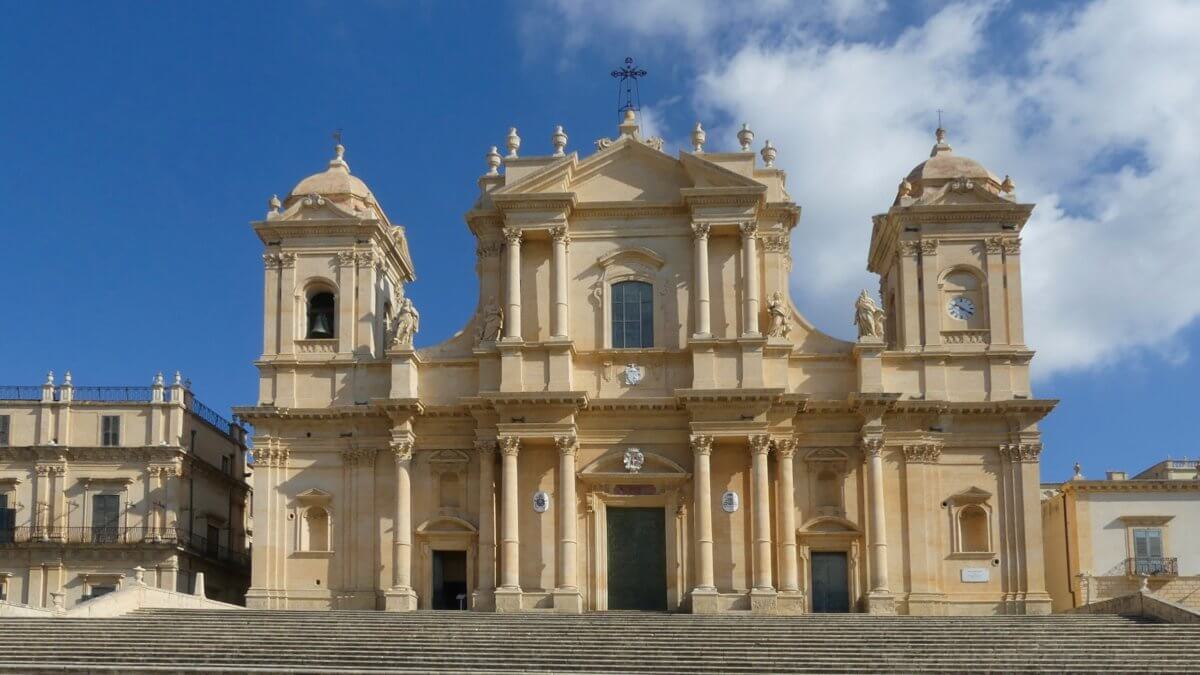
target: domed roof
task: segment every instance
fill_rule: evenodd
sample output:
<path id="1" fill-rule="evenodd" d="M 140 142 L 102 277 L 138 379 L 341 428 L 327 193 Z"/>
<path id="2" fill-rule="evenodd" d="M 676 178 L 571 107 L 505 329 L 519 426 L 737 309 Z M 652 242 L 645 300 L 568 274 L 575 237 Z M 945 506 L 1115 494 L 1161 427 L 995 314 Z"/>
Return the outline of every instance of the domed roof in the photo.
<path id="1" fill-rule="evenodd" d="M 930 158 L 914 167 L 907 177 L 908 182 L 912 184 L 915 190 L 919 191 L 924 187 L 933 187 L 943 181 L 949 181 L 960 177 L 991 180 L 997 186 L 1000 180 L 980 163 L 967 157 L 954 155 L 951 147 L 945 140 L 946 131 L 939 127 L 936 131 L 936 142 L 931 151 Z"/>
<path id="2" fill-rule="evenodd" d="M 350 168 L 343 158 L 345 148 L 339 143 L 335 148 L 335 156 L 329 163 L 328 167 L 325 171 L 303 178 L 291 191 L 289 198 L 302 197 L 311 194 L 334 197 L 334 201 L 343 201 L 335 197 L 352 197 L 368 202 L 374 202 L 374 196 L 363 181 L 350 173 Z"/>

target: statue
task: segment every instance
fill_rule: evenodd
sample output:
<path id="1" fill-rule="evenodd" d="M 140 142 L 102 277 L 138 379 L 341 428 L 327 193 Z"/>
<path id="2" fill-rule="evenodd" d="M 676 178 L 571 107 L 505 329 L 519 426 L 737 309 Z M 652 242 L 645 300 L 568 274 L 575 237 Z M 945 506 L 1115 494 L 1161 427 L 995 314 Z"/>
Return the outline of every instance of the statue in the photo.
<path id="1" fill-rule="evenodd" d="M 482 311 L 477 336 L 477 342 L 487 342 L 499 340 L 503 324 L 503 309 L 493 296 Z"/>
<path id="2" fill-rule="evenodd" d="M 767 309 L 770 316 L 770 324 L 767 333 L 768 337 L 779 337 L 786 338 L 790 336 L 791 327 L 788 320 L 786 306 L 784 302 L 780 291 L 775 291 L 771 296 L 767 306 Z"/>
<path id="3" fill-rule="evenodd" d="M 878 306 L 866 290 L 863 290 L 855 304 L 856 309 L 854 322 L 858 328 L 859 338 L 875 338 L 882 339 L 884 335 L 884 310 Z"/>
<path id="4" fill-rule="evenodd" d="M 392 348 L 401 347 L 411 347 L 415 335 L 419 330 L 419 314 L 410 298 L 405 298 L 401 304 L 397 316 L 394 335 L 391 344 Z"/>

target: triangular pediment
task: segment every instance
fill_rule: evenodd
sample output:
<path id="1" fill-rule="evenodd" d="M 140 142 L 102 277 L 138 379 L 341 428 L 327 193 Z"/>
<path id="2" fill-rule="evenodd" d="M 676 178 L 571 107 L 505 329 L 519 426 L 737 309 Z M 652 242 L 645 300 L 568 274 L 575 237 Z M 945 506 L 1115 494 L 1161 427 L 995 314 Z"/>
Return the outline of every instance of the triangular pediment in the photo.
<path id="1" fill-rule="evenodd" d="M 354 219 L 367 219 L 376 218 L 377 214 L 371 211 L 355 212 L 328 198 L 315 195 L 309 195 L 295 200 L 283 211 L 268 218 L 270 222 L 289 221 L 320 221 Z"/>
<path id="2" fill-rule="evenodd" d="M 683 478 L 689 475 L 685 469 L 675 462 L 656 453 L 631 447 L 613 450 L 601 456 L 590 463 L 579 472 L 581 477 L 598 476 L 610 477 L 619 476 L 631 477 L 638 476 L 672 476 Z M 640 465 L 635 470 L 627 467 L 627 451 L 632 451 L 641 455 Z"/>
<path id="3" fill-rule="evenodd" d="M 679 161 L 632 138 L 623 137 L 612 145 L 581 162 L 572 173 L 568 189 L 576 193 L 579 202 L 645 202 L 659 204 L 680 203 L 680 190 L 694 186 L 691 180 Z"/>
<path id="4" fill-rule="evenodd" d="M 974 179 L 958 178 L 948 182 L 938 188 L 925 190 L 916 200 L 915 204 L 923 206 L 958 206 L 1012 204 L 1013 200 L 994 192 L 988 188 L 982 179 Z"/>
<path id="5" fill-rule="evenodd" d="M 765 191 L 765 186 L 761 183 L 706 159 L 701 155 L 681 151 L 679 158 L 681 165 L 687 173 L 695 188 L 756 188 Z"/>

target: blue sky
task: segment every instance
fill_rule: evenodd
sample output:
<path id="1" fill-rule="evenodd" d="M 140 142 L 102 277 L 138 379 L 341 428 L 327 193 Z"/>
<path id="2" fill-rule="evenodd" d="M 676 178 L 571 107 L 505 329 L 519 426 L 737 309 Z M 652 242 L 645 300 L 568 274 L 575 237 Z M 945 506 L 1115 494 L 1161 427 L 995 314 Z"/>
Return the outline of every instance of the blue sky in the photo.
<path id="1" fill-rule="evenodd" d="M 422 309 L 421 345 L 441 341 L 463 325 L 474 307 L 474 246 L 461 217 L 473 201 L 486 150 L 516 125 L 530 154 L 548 153 L 554 124 L 565 125 L 570 148 L 589 152 L 592 140 L 614 133 L 616 88 L 608 73 L 630 54 L 651 72 L 641 90 L 647 125 L 678 149 L 697 118 L 709 129 L 710 147 L 729 148 L 743 120 L 778 147 L 791 191 L 805 211 L 794 242 L 796 305 L 825 331 L 849 337 L 848 311 L 859 288 L 875 286 L 864 269 L 871 214 L 887 208 L 899 178 L 928 154 L 937 108 L 945 108 L 952 145 L 1017 182 L 1019 197 L 1040 204 L 1025 236 L 1026 294 L 1038 395 L 1064 400 L 1045 424 L 1044 478 L 1064 479 L 1077 458 L 1091 476 L 1200 452 L 1179 425 L 1195 415 L 1196 347 L 1200 345 L 1195 177 L 1200 91 L 1186 68 L 1163 68 L 1161 63 L 1200 63 L 1200 53 L 1185 29 L 1198 24 L 1197 4 L 1155 3 L 890 3 L 874 0 L 792 4 L 653 1 L 602 3 L 26 3 L 9 5 L 0 32 L 0 117 L 6 159 L 0 167 L 0 223 L 12 311 L 1 339 L 0 383 L 39 383 L 48 369 L 73 371 L 77 384 L 148 384 L 155 371 L 183 370 L 204 402 L 219 410 L 253 401 L 261 337 L 261 247 L 247 223 L 262 216 L 272 193 L 281 195 L 329 160 L 332 130 L 342 128 L 352 171 L 367 181 L 393 220 L 406 225 L 419 279 L 408 291 Z"/>

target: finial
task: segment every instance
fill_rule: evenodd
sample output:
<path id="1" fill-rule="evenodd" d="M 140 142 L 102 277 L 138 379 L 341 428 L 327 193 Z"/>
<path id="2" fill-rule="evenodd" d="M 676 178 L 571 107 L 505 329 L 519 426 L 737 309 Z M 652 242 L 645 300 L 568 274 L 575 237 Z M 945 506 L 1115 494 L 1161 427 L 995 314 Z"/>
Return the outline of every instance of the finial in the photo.
<path id="1" fill-rule="evenodd" d="M 754 133 L 749 127 L 747 123 L 743 123 L 741 129 L 737 134 L 737 138 L 741 146 L 741 150 L 744 152 L 750 151 L 754 137 Z"/>
<path id="2" fill-rule="evenodd" d="M 54 373 L 51 369 L 47 374 L 47 378 L 45 384 L 49 385 L 53 385 L 55 380 Z"/>
<path id="3" fill-rule="evenodd" d="M 279 196 L 273 194 L 269 201 L 269 212 L 273 214 L 278 214 L 281 207 L 281 202 L 278 197 Z"/>
<path id="4" fill-rule="evenodd" d="M 180 371 L 176 370 L 174 374 L 173 384 L 177 386 L 182 385 L 182 377 Z"/>
<path id="5" fill-rule="evenodd" d="M 912 188 L 911 184 L 906 178 L 901 180 L 898 187 L 898 196 L 902 198 L 907 197 L 911 194 Z"/>
<path id="6" fill-rule="evenodd" d="M 521 144 L 521 139 L 519 136 L 515 127 L 509 129 L 506 144 L 508 154 L 506 158 L 518 158 L 518 150 Z"/>
<path id="7" fill-rule="evenodd" d="M 154 386 L 162 386 L 164 382 L 163 372 L 158 371 L 155 376 L 153 382 Z"/>
<path id="8" fill-rule="evenodd" d="M 952 150 L 951 146 L 946 141 L 946 130 L 941 126 L 940 119 L 940 110 L 939 112 L 939 125 L 935 131 L 935 144 L 931 150 L 930 157 L 936 156 L 942 152 L 951 152 Z"/>
<path id="9" fill-rule="evenodd" d="M 767 139 L 760 153 L 764 162 L 765 168 L 773 168 L 775 160 L 777 156 L 777 150 L 772 145 L 770 140 Z"/>
<path id="10" fill-rule="evenodd" d="M 691 134 L 691 139 L 694 152 L 698 154 L 703 152 L 703 147 L 706 140 L 706 133 L 702 127 L 701 123 L 697 122 L 694 129 Z"/>
<path id="11" fill-rule="evenodd" d="M 63 382 L 63 386 L 72 386 L 72 374 L 70 370 L 67 370 L 64 375 Z"/>
<path id="12" fill-rule="evenodd" d="M 551 138 L 554 151 L 552 156 L 561 157 L 565 155 L 564 150 L 568 140 L 568 137 L 564 131 L 562 125 L 556 126 Z"/>
<path id="13" fill-rule="evenodd" d="M 1074 471 L 1073 480 L 1080 480 L 1084 479 L 1082 472 L 1082 468 L 1080 462 L 1074 462 Z"/>
<path id="14" fill-rule="evenodd" d="M 1001 191 L 1004 193 L 1012 193 L 1015 189 L 1015 184 L 1011 179 L 1009 175 L 1005 175 L 1004 179 L 1000 186 Z"/>
<path id="15" fill-rule="evenodd" d="M 940 126 L 935 130 L 935 138 L 938 144 L 944 143 L 945 139 L 946 133 L 945 129 Z"/>
<path id="16" fill-rule="evenodd" d="M 502 162 L 500 153 L 498 151 L 496 146 L 491 146 L 488 152 L 485 156 L 488 168 L 488 171 L 486 175 L 498 175 L 498 169 Z"/>

